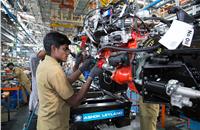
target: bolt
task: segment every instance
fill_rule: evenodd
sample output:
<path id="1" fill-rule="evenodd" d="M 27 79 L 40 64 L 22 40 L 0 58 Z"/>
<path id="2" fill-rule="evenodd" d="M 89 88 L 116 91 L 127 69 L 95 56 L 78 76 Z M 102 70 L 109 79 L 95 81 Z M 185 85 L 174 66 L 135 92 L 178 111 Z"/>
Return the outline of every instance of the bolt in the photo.
<path id="1" fill-rule="evenodd" d="M 144 79 L 145 80 L 149 79 L 145 76 Z"/>

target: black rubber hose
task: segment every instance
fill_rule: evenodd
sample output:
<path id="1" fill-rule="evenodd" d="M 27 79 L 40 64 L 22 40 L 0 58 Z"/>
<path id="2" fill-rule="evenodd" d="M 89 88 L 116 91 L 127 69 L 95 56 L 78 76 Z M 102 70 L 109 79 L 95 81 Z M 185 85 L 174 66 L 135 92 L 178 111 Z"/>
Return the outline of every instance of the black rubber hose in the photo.
<path id="1" fill-rule="evenodd" d="M 107 46 L 100 48 L 98 52 L 100 52 L 104 50 L 105 49 L 111 49 L 121 51 L 134 52 L 141 52 L 148 51 L 146 52 L 152 51 L 159 48 L 160 46 L 161 48 L 161 44 L 159 44 L 152 47 L 149 47 L 137 49 L 132 49 L 124 48 L 109 46 Z"/>
<path id="2" fill-rule="evenodd" d="M 167 20 L 159 17 L 144 17 L 143 20 L 158 20 L 163 23 L 166 24 L 167 24 L 168 28 L 169 26 L 170 28 L 172 21 Z"/>
<path id="3" fill-rule="evenodd" d="M 97 10 L 102 9 L 102 7 L 98 7 L 100 8 L 96 8 L 88 12 L 85 16 L 83 20 L 83 27 L 85 24 L 86 19 L 88 19 L 89 14 Z"/>
<path id="4" fill-rule="evenodd" d="M 143 20 L 136 15 L 133 16 L 135 17 L 141 21 L 145 28 L 149 31 L 150 31 L 149 27 L 147 27 Z"/>

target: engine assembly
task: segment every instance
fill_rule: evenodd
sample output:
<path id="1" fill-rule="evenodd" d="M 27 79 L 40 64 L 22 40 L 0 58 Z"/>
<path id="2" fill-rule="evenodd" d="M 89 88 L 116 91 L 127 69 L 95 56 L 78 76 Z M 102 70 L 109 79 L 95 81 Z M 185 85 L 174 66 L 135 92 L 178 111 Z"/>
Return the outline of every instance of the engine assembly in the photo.
<path id="1" fill-rule="evenodd" d="M 198 111 L 200 106 L 200 28 L 199 23 L 196 19 L 189 15 L 182 9 L 178 7 L 173 7 L 168 13 L 175 13 L 177 17 L 177 20 L 192 25 L 194 30 L 194 34 L 190 48 L 181 44 L 174 50 L 167 49 L 167 48 L 158 42 L 160 40 L 170 27 L 173 21 L 167 20 L 157 17 L 150 17 L 140 18 L 136 15 L 137 9 L 133 3 L 129 3 L 125 1 L 121 1 L 103 8 L 98 8 L 89 12 L 84 21 L 84 32 L 90 39 L 93 44 L 98 50 L 97 59 L 98 66 L 104 70 L 103 75 L 99 77 L 99 81 L 102 88 L 107 89 L 111 87 L 120 87 L 129 86 L 130 89 L 140 94 L 144 97 L 144 101 L 149 102 L 168 103 L 173 107 L 177 107 L 187 115 L 195 119 L 200 120 L 200 112 Z M 160 21 L 159 25 L 154 22 L 146 22 L 147 20 Z"/>

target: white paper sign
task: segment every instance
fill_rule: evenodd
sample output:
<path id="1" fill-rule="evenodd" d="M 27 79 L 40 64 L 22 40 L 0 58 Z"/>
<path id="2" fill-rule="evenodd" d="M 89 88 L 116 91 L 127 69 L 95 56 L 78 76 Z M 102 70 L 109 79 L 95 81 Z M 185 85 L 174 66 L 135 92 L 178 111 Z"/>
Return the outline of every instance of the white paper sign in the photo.
<path id="1" fill-rule="evenodd" d="M 189 24 L 182 22 L 183 21 L 174 20 L 171 26 L 164 36 L 159 40 L 159 44 L 160 43 L 170 50 L 173 50 L 177 48 L 183 40 L 187 34 L 189 29 L 193 28 L 193 26 Z"/>
<path id="2" fill-rule="evenodd" d="M 194 34 L 194 29 L 192 28 L 188 30 L 186 35 L 182 43 L 182 45 L 189 47 L 191 46 L 192 39 Z"/>

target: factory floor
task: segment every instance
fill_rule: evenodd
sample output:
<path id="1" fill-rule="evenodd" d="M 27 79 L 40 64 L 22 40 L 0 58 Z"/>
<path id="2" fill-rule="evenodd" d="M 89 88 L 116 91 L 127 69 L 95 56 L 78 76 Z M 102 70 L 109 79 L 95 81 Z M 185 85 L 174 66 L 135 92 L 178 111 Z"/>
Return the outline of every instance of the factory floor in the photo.
<path id="1" fill-rule="evenodd" d="M 1 113 L 1 130 L 23 130 L 23 128 L 24 124 L 28 117 L 28 106 L 21 106 L 19 109 L 11 110 L 10 121 L 8 121 L 8 119 L 6 110 L 2 110 L 4 111 Z M 35 125 L 31 125 L 31 129 L 29 130 L 36 130 L 36 127 L 33 126 Z M 36 121 L 35 119 L 34 121 Z"/>
<path id="2" fill-rule="evenodd" d="M 8 117 L 7 116 L 7 112 L 2 112 L 1 117 L 1 130 L 23 130 L 24 123 L 25 123 L 28 117 L 28 106 L 25 106 L 21 107 L 17 110 L 11 112 L 11 119 L 8 123 L 7 121 Z M 140 130 L 139 123 L 139 119 L 137 118 L 133 121 L 132 121 L 131 125 L 126 127 L 121 128 L 117 128 L 113 126 L 103 126 L 105 125 L 99 126 L 103 129 L 101 130 Z M 36 130 L 36 121 L 34 118 L 33 122 L 28 130 Z"/>
<path id="3" fill-rule="evenodd" d="M 2 111 L 1 116 L 1 130 L 26 130 L 24 129 L 23 128 L 24 124 L 28 117 L 28 106 L 25 106 L 21 107 L 17 110 L 11 112 L 11 119 L 8 123 L 7 120 L 7 114 L 5 110 Z M 140 128 L 139 117 L 137 116 L 131 123 L 131 125 L 125 127 L 119 128 L 114 127 L 116 126 L 110 126 L 104 125 L 100 126 L 100 129 L 103 130 L 140 130 Z M 158 128 L 157 130 L 192 130 L 190 129 L 185 128 L 179 129 L 173 128 L 167 129 L 163 129 L 160 127 L 158 122 Z M 31 127 L 27 130 L 36 130 L 36 119 L 34 119 L 30 126 Z M 174 122 L 175 119 L 172 120 L 170 117 L 170 119 Z M 166 125 L 169 120 L 167 120 Z"/>

